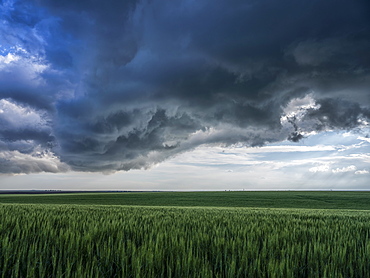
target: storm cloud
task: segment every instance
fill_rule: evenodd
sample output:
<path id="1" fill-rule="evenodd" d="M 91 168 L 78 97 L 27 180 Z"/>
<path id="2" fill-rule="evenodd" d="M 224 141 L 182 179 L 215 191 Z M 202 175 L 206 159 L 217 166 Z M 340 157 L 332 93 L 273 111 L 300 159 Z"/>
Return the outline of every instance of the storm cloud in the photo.
<path id="1" fill-rule="evenodd" d="M 297 1 L 289 0 L 237 1 L 93 1 L 3 0 L 0 5 L 0 154 L 0 173 L 54 172 L 71 170 L 109 172 L 145 168 L 202 145 L 229 145 L 240 143 L 248 147 L 287 140 L 296 142 L 313 132 L 357 129 L 361 134 L 361 129 L 368 126 L 370 118 L 370 3 L 366 1 Z"/>

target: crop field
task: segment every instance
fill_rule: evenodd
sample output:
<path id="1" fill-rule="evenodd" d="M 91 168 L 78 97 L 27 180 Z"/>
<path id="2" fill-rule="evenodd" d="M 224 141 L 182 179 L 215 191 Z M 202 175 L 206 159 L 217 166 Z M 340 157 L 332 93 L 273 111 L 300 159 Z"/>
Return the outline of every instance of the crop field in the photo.
<path id="1" fill-rule="evenodd" d="M 96 204 L 75 203 L 65 204 L 52 204 L 49 196 L 33 196 L 39 198 L 44 197 L 47 203 L 21 204 L 26 196 L 19 195 L 11 198 L 21 200 L 19 204 L 2 201 L 7 198 L 0 195 L 0 277 L 201 277 L 370 277 L 370 212 L 358 201 L 359 210 L 351 209 L 313 209 L 306 203 L 309 209 L 299 208 L 267 208 L 260 201 L 261 207 L 217 207 L 217 202 L 212 206 L 175 206 L 111 205 L 108 201 L 101 205 L 95 200 Z M 351 192 L 346 200 L 345 194 L 340 195 L 339 201 L 333 197 L 332 203 L 350 206 Z M 367 198 L 359 194 L 356 198 Z M 266 198 L 273 192 L 266 192 Z M 31 203 L 35 200 L 28 196 Z M 281 199 L 279 206 L 283 206 Z"/>
<path id="2" fill-rule="evenodd" d="M 48 204 L 112 205 L 149 206 L 178 206 L 195 207 L 199 206 L 204 207 L 249 207 L 272 208 L 343 209 L 370 210 L 370 191 L 358 192 L 322 191 L 254 191 L 250 192 L 246 191 L 227 191 L 222 192 L 138 192 L 116 193 L 101 193 L 35 194 L 0 194 L 0 203 Z"/>

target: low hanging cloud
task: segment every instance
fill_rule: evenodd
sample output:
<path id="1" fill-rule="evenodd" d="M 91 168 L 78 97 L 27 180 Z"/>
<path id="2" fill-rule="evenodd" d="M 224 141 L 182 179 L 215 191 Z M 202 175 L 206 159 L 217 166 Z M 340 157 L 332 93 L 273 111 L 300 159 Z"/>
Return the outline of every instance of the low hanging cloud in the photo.
<path id="1" fill-rule="evenodd" d="M 59 161 L 59 160 L 53 153 L 42 151 L 38 151 L 36 150 L 29 154 L 23 153 L 16 151 L 4 151 L 0 152 L 0 173 L 7 174 L 7 173 L 20 174 L 24 174 L 44 172 L 58 173 L 59 172 L 66 172 L 70 170 L 69 166 Z"/>
<path id="2" fill-rule="evenodd" d="M 346 167 L 340 168 L 332 169 L 332 172 L 335 173 L 342 173 L 351 172 L 355 172 L 357 169 L 355 165 L 351 165 Z"/>
<path id="3" fill-rule="evenodd" d="M 369 171 L 367 170 L 358 170 L 354 173 L 357 175 L 360 175 L 369 174 Z"/>
<path id="4" fill-rule="evenodd" d="M 55 172 L 68 170 L 109 172 L 146 168 L 201 145 L 229 145 L 241 143 L 247 147 L 288 140 L 296 142 L 311 134 L 331 130 L 360 130 L 370 122 L 370 16 L 370 3 L 366 1 L 295 1 L 291 0 L 235 1 L 138 1 L 38 1 L 3 1 L 0 5 L 0 153 L 1 173 Z M 324 170 L 319 166 L 312 171 Z"/>
<path id="5" fill-rule="evenodd" d="M 315 166 L 310 168 L 309 171 L 313 173 L 323 172 L 327 172 L 330 171 L 330 166 L 327 164 L 321 164 L 323 165 Z"/>

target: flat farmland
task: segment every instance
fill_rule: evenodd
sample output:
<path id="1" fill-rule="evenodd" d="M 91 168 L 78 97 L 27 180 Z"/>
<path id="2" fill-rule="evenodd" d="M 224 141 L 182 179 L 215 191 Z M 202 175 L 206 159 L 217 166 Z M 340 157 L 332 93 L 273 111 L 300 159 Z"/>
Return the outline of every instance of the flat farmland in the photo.
<path id="1" fill-rule="evenodd" d="M 0 194 L 0 203 L 47 204 L 70 204 L 93 205 L 117 205 L 140 206 L 176 206 L 195 207 L 199 206 L 204 207 L 249 207 L 272 208 L 344 209 L 370 210 L 370 191 L 260 191 L 224 191 L 222 192 L 133 192 L 111 193 L 96 192 L 92 193 L 77 193 L 29 194 Z"/>
<path id="2" fill-rule="evenodd" d="M 369 194 L 365 192 L 168 192 L 144 193 L 94 193 L 30 195 L 0 195 L 0 277 L 370 277 L 370 227 Z"/>

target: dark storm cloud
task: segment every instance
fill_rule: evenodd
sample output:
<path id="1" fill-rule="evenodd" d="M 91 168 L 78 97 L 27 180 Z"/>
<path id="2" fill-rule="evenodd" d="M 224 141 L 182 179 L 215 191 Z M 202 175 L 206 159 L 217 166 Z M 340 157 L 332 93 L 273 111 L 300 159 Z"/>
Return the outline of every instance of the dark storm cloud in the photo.
<path id="1" fill-rule="evenodd" d="M 40 0 L 36 1 L 3 1 L 1 11 L 4 20 L 1 26 L 0 87 L 0 97 L 19 107 L 28 107 L 48 120 L 40 126 L 35 126 L 24 129 L 9 125 L 1 130 L 2 142 L 7 142 L 3 150 L 14 151 L 15 142 L 29 142 L 28 154 L 40 146 L 53 152 L 74 170 L 107 172 L 149 167 L 181 152 L 190 150 L 202 144 L 232 144 L 241 142 L 249 146 L 258 146 L 287 139 L 296 142 L 304 137 L 304 132 L 357 128 L 369 121 L 370 87 L 370 3 L 366 1 L 268 1 L 56 1 Z M 288 127 L 281 125 L 285 107 L 293 100 L 309 96 L 316 100 L 316 106 L 306 109 L 305 115 L 299 118 L 289 116 Z M 27 116 L 19 109 L 20 121 L 27 121 Z"/>
<path id="2" fill-rule="evenodd" d="M 314 110 L 310 109 L 306 116 L 308 118 L 317 120 L 316 129 L 320 131 L 328 129 L 339 129 L 350 130 L 358 127 L 361 120 L 365 119 L 370 120 L 370 110 L 367 108 L 361 108 L 360 104 L 352 102 L 342 100 L 338 99 L 321 99 L 318 103 L 320 107 Z"/>

